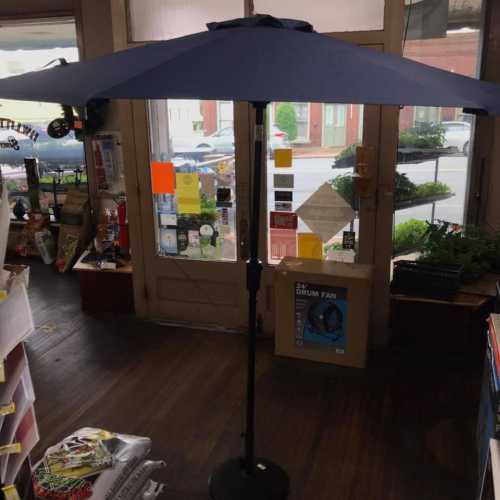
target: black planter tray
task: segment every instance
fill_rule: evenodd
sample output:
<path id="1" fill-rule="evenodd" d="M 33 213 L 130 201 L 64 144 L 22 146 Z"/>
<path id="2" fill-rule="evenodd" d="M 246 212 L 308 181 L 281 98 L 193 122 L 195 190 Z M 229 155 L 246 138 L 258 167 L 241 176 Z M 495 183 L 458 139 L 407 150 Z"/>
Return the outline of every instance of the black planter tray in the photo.
<path id="1" fill-rule="evenodd" d="M 452 300 L 460 288 L 461 280 L 462 266 L 454 265 L 437 265 L 420 262 L 401 260 L 394 263 L 393 279 L 391 283 L 391 292 L 409 295 L 421 296 L 441 300 Z"/>

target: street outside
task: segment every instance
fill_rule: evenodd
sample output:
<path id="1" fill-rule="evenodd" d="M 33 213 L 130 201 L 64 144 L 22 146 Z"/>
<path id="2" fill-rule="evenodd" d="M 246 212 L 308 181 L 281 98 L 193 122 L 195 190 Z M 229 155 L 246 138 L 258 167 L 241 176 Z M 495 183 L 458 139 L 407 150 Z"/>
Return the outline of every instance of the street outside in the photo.
<path id="1" fill-rule="evenodd" d="M 292 168 L 275 168 L 272 160 L 268 161 L 267 179 L 268 193 L 267 200 L 268 210 L 274 210 L 273 175 L 286 173 L 294 174 L 294 180 L 293 209 L 295 210 L 325 182 L 338 176 L 352 173 L 352 168 L 339 169 L 331 168 L 335 160 L 331 157 L 326 158 L 294 158 Z M 439 159 L 438 181 L 447 184 L 455 196 L 437 203 L 435 207 L 435 220 L 445 220 L 457 223 L 463 223 L 463 216 L 466 185 L 468 158 L 464 156 L 444 156 Z M 432 160 L 416 164 L 404 164 L 397 167 L 398 172 L 406 174 L 410 181 L 416 184 L 434 181 L 436 160 Z M 431 221 L 432 204 L 397 211 L 395 215 L 395 225 L 412 218 Z M 307 227 L 303 222 L 299 222 L 299 231 L 308 231 Z M 358 225 L 356 220 L 354 228 L 357 232 Z"/>

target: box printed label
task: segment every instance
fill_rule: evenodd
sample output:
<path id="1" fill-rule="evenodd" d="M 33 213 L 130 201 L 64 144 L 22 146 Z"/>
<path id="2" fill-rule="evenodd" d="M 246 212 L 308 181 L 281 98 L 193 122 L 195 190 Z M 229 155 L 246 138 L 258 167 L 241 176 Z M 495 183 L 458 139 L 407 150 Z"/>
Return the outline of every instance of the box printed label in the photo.
<path id="1" fill-rule="evenodd" d="M 346 335 L 347 331 L 347 315 L 348 311 L 347 294 L 347 288 L 325 286 L 302 282 L 296 282 L 294 291 L 295 301 L 294 307 L 295 313 L 295 344 L 300 347 L 309 347 L 323 349 L 333 349 L 339 354 L 344 354 L 347 343 Z"/>

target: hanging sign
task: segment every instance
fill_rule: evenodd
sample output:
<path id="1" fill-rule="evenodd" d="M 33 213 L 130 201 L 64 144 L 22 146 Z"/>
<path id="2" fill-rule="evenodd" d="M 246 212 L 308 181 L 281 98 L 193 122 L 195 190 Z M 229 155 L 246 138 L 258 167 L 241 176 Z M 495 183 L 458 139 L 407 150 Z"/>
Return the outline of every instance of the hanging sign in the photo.
<path id="1" fill-rule="evenodd" d="M 0 118 L 0 129 L 8 130 L 12 130 L 17 132 L 20 134 L 24 135 L 30 139 L 35 143 L 39 137 L 39 134 L 32 126 L 18 122 L 16 122 L 10 119 L 4 118 Z"/>

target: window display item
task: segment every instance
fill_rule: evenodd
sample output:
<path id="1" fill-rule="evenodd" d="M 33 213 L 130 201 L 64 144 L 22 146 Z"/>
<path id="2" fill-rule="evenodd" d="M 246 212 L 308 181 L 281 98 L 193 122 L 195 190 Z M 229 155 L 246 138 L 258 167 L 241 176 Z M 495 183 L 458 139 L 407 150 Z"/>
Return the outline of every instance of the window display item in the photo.
<path id="1" fill-rule="evenodd" d="M 47 449 L 41 461 L 36 464 L 33 471 L 33 483 L 36 496 L 40 499 L 55 500 L 93 499 L 102 500 L 106 498 L 120 500 L 154 499 L 162 492 L 163 486 L 152 482 L 149 478 L 153 471 L 165 466 L 164 462 L 145 460 L 151 449 L 151 442 L 149 438 L 115 433 L 100 429 L 90 428 L 82 428 L 56 445 Z"/>
<path id="2" fill-rule="evenodd" d="M 322 186 L 305 201 L 296 211 L 298 215 L 312 231 L 320 237 L 323 242 L 327 242 L 332 238 L 355 218 L 355 213 L 351 206 L 345 200 L 327 181 Z"/>
<path id="3" fill-rule="evenodd" d="M 276 202 L 275 205 L 275 210 L 278 211 L 284 212 L 285 211 L 292 211 L 292 203 L 290 202 Z"/>
<path id="4" fill-rule="evenodd" d="M 29 216 L 28 221 L 21 231 L 17 236 L 15 249 L 17 254 L 24 256 L 38 256 L 39 254 L 35 240 L 35 233 L 42 231 L 49 226 L 50 222 L 49 215 L 45 215 L 38 213 L 30 213 Z"/>
<path id="5" fill-rule="evenodd" d="M 278 229 L 297 229 L 298 219 L 297 221 L 297 216 L 295 213 L 283 212 L 279 212 L 275 211 L 270 213 L 270 227 Z"/>
<path id="6" fill-rule="evenodd" d="M 175 183 L 174 167 L 171 162 L 152 162 L 151 167 L 151 174 L 152 190 L 154 194 L 174 194 Z"/>
<path id="7" fill-rule="evenodd" d="M 275 291 L 277 308 L 276 335 L 276 354 L 350 366 L 363 367 L 366 359 L 372 266 L 325 261 L 319 261 L 286 257 L 277 267 Z"/>
<path id="8" fill-rule="evenodd" d="M 98 190 L 103 191 L 117 192 L 116 185 L 123 173 L 123 163 L 121 145 L 121 136 L 119 132 L 104 132 L 99 134 L 94 135 L 92 139 L 92 148 L 94 156 L 94 168 Z"/>
<path id="9" fill-rule="evenodd" d="M 16 217 L 17 220 L 24 220 L 24 217 L 26 213 L 26 207 L 22 197 L 17 198 L 17 199 L 13 209 L 13 212 Z"/>
<path id="10" fill-rule="evenodd" d="M 292 174 L 274 174 L 273 178 L 274 182 L 274 188 L 281 189 L 293 189 L 294 187 L 294 175 Z"/>
<path id="11" fill-rule="evenodd" d="M 176 192 L 178 208 L 178 212 L 184 214 L 201 214 L 200 195 L 198 173 L 176 173 Z"/>
<path id="12" fill-rule="evenodd" d="M 270 255 L 271 259 L 281 259 L 287 256 L 296 257 L 297 255 L 297 234 L 296 230 L 286 229 L 278 229 L 270 228 Z"/>
<path id="13" fill-rule="evenodd" d="M 36 246 L 39 253 L 42 259 L 45 264 L 51 264 L 54 262 L 56 254 L 56 245 L 52 233 L 46 228 L 41 231 L 35 232 L 34 237 Z"/>
<path id="14" fill-rule="evenodd" d="M 293 191 L 275 191 L 274 194 L 274 198 L 276 202 L 292 202 L 293 200 Z"/>
<path id="15" fill-rule="evenodd" d="M 230 207 L 232 206 L 231 199 L 231 189 L 226 187 L 219 187 L 217 190 L 217 197 L 216 206 L 219 207 Z"/>
<path id="16" fill-rule="evenodd" d="M 275 167 L 280 168 L 288 168 L 292 166 L 292 149 L 289 148 L 285 149 L 274 149 L 274 155 Z"/>
<path id="17" fill-rule="evenodd" d="M 323 245 L 321 240 L 318 236 L 313 233 L 298 233 L 297 237 L 298 239 L 298 256 L 304 258 L 322 260 L 323 256 Z"/>

